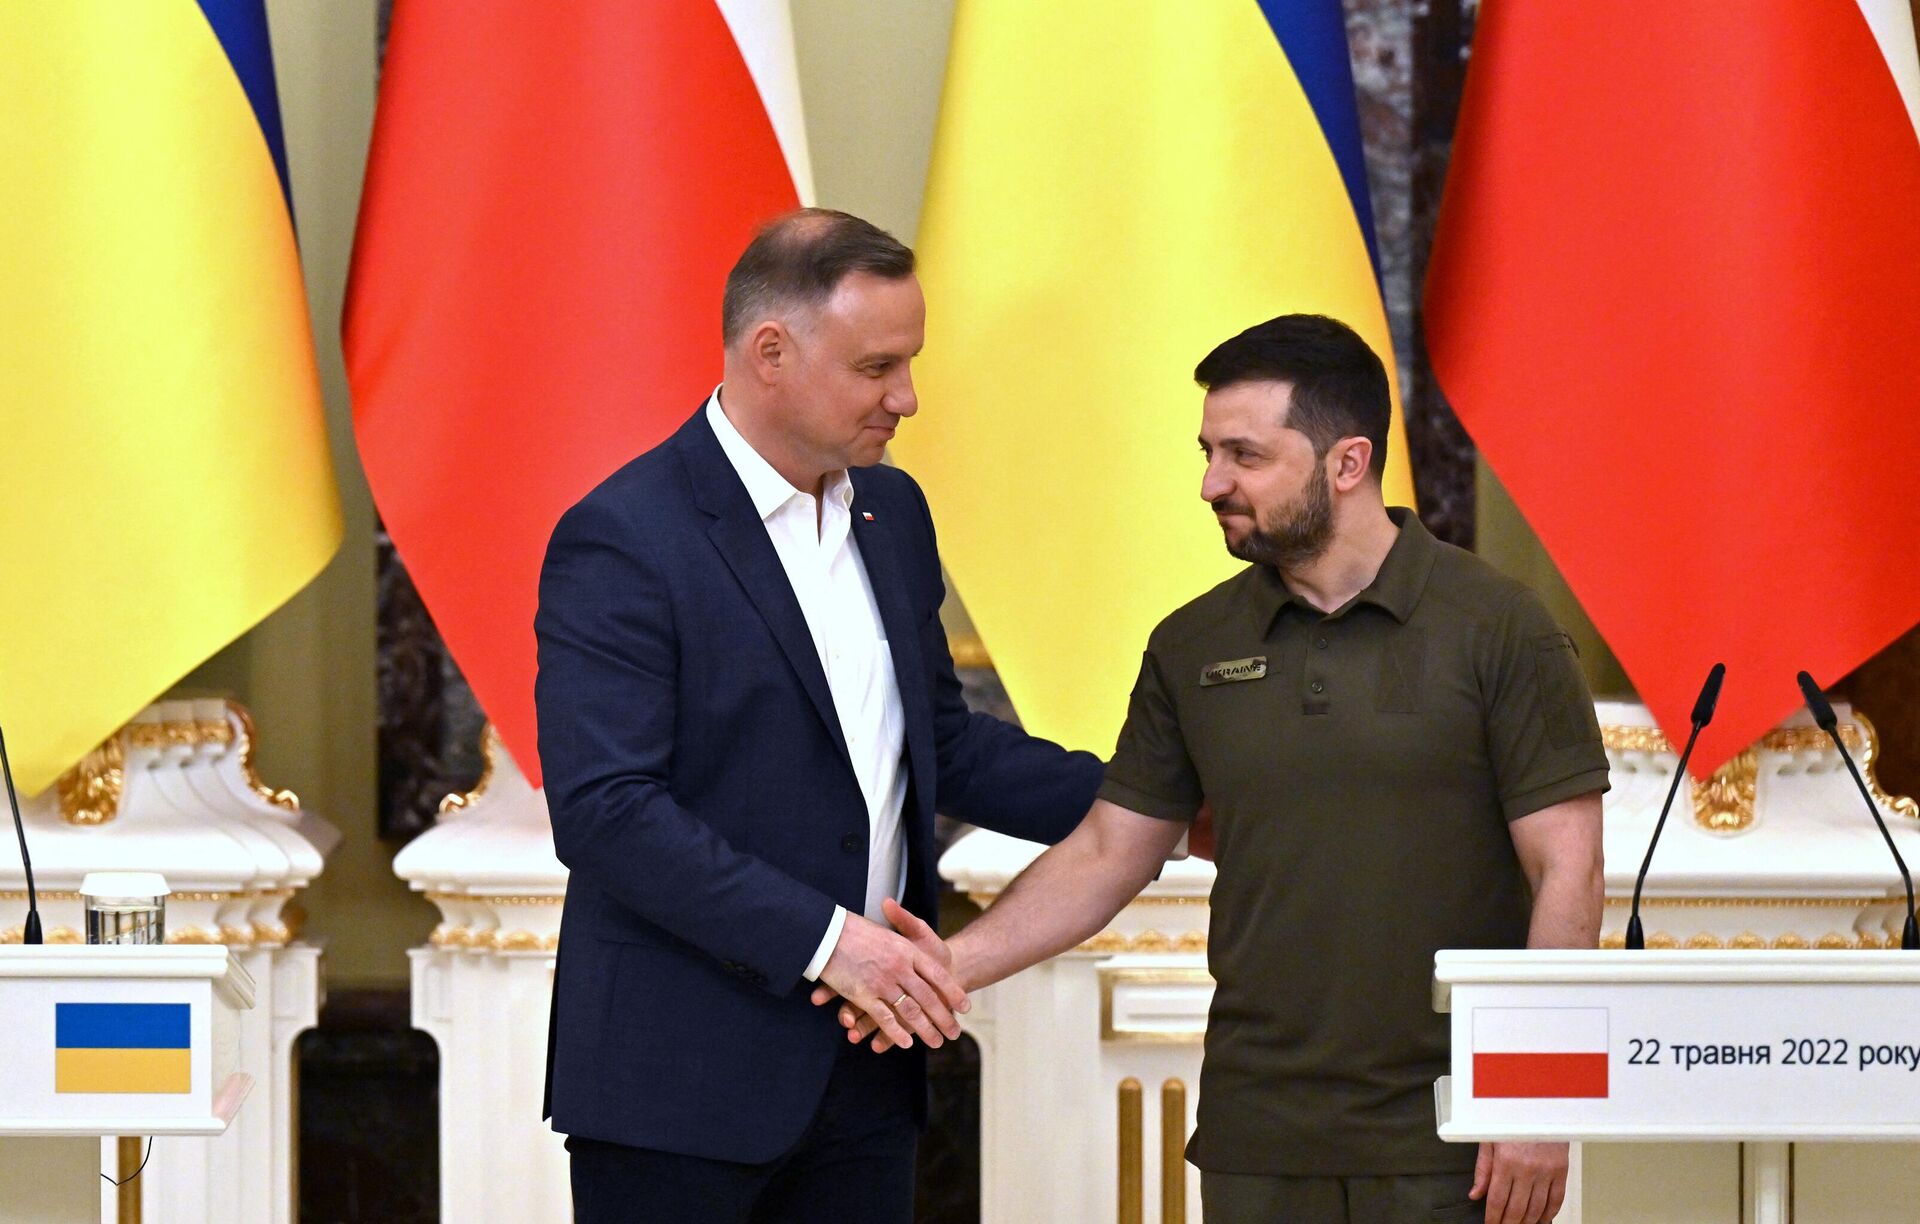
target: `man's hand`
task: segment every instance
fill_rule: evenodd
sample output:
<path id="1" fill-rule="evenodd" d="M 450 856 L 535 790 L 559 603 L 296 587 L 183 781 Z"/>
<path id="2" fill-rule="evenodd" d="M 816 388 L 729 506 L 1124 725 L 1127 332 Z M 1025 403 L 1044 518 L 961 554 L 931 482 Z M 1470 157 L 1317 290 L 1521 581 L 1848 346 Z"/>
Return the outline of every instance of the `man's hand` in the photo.
<path id="1" fill-rule="evenodd" d="M 1486 1224 L 1544 1224 L 1556 1216 L 1564 1200 L 1569 1166 L 1569 1149 L 1566 1143 L 1482 1143 L 1480 1148 L 1470 1200 L 1486 1200 Z"/>
<path id="2" fill-rule="evenodd" d="M 951 953 L 931 928 L 889 898 L 884 904 L 885 912 L 899 934 L 858 915 L 849 914 L 835 948 L 822 972 L 812 1000 L 818 1005 L 839 996 L 875 1024 L 891 1045 L 909 1047 L 916 1033 L 934 1049 L 961 1032 L 952 1012 L 968 1010 L 968 999 L 951 972 Z"/>

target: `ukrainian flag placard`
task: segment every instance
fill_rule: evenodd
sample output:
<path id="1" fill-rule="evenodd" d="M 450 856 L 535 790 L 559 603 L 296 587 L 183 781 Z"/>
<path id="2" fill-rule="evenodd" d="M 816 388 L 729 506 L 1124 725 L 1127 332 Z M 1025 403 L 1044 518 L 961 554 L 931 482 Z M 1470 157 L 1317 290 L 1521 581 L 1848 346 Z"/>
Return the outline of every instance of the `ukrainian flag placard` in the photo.
<path id="1" fill-rule="evenodd" d="M 55 1093 L 92 1093 L 183 1094 L 190 1092 L 190 1003 L 55 1003 Z"/>

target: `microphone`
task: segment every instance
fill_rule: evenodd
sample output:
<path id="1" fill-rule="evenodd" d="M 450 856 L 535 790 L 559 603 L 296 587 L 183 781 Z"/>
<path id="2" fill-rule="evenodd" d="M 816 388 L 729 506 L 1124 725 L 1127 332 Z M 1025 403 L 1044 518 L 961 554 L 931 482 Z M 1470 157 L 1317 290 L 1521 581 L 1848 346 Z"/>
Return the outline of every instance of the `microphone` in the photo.
<path id="1" fill-rule="evenodd" d="M 1663 806 L 1636 880 L 1630 916 L 1625 937 L 1625 948 L 1632 950 L 1645 950 L 1644 934 L 1639 914 L 1643 887 L 1657 843 L 1685 772 L 1686 766 L 1700 731 L 1711 722 L 1726 671 L 1725 663 L 1716 663 L 1709 672 L 1694 706 L 1691 716 L 1691 731 L 1676 768 L 1672 785 Z"/>
<path id="2" fill-rule="evenodd" d="M 1920 950 L 1920 924 L 1916 924 L 1914 889 L 1911 875 L 1857 767 L 1838 732 L 1836 715 L 1817 684 L 1807 671 L 1800 671 L 1796 677 L 1806 704 L 1819 728 L 1827 733 L 1842 756 L 1900 871 L 1906 892 L 1907 910 L 1901 945 L 1903 950 Z"/>
<path id="3" fill-rule="evenodd" d="M 37 896 L 20 812 L 5 746 L 4 735 L 0 733 L 0 773 L 4 774 L 5 784 L 19 843 L 22 865 L 25 876 L 29 907 L 23 935 L 23 944 L 37 945 L 43 942 L 41 921 L 37 907 Z"/>

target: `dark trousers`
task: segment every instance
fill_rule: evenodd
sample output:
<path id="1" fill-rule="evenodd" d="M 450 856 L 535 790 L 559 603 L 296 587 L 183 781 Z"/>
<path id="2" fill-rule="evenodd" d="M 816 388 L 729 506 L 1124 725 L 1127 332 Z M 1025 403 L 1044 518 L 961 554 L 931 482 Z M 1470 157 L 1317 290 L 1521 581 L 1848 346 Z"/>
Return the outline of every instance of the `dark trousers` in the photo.
<path id="1" fill-rule="evenodd" d="M 1203 1216 L 1206 1224 L 1470 1224 L 1484 1221 L 1484 1203 L 1466 1199 L 1473 1182 L 1471 1173 L 1368 1177 L 1297 1177 L 1218 1173 L 1202 1171 Z"/>
<path id="2" fill-rule="evenodd" d="M 766 1164 L 747 1164 L 655 1151 L 578 1137 L 567 1138 L 575 1224 L 912 1224 L 917 1136 L 913 1099 L 921 1091 L 916 1064 L 894 1053 L 879 1055 L 849 1044 L 841 1053 L 814 1119 L 793 1150 Z"/>

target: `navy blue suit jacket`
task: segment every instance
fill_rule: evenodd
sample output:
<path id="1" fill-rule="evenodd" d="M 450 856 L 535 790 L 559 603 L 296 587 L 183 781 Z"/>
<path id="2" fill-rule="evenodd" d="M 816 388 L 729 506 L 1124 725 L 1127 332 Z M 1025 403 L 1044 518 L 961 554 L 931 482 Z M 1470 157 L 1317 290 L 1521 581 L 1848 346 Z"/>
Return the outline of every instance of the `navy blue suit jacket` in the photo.
<path id="1" fill-rule="evenodd" d="M 704 1158 L 764 1163 L 793 1146 L 812 1117 L 843 1039 L 832 1009 L 812 1006 L 804 974 L 837 904 L 858 915 L 865 904 L 869 819 L 811 636 L 767 531 L 701 411 L 664 443 L 620 469 L 562 516 L 547 549 L 537 619 L 539 745 L 557 854 L 569 869 L 549 1043 L 548 1107 L 557 1131 Z M 944 593 L 930 512 L 918 486 L 901 470 L 877 467 L 853 471 L 853 529 L 891 648 L 904 715 L 909 790 L 902 821 L 909 862 L 904 905 L 931 921 L 935 914 L 934 811 L 1019 837 L 1053 843 L 1072 830 L 1093 801 L 1103 765 L 965 707 L 938 616 Z"/>

